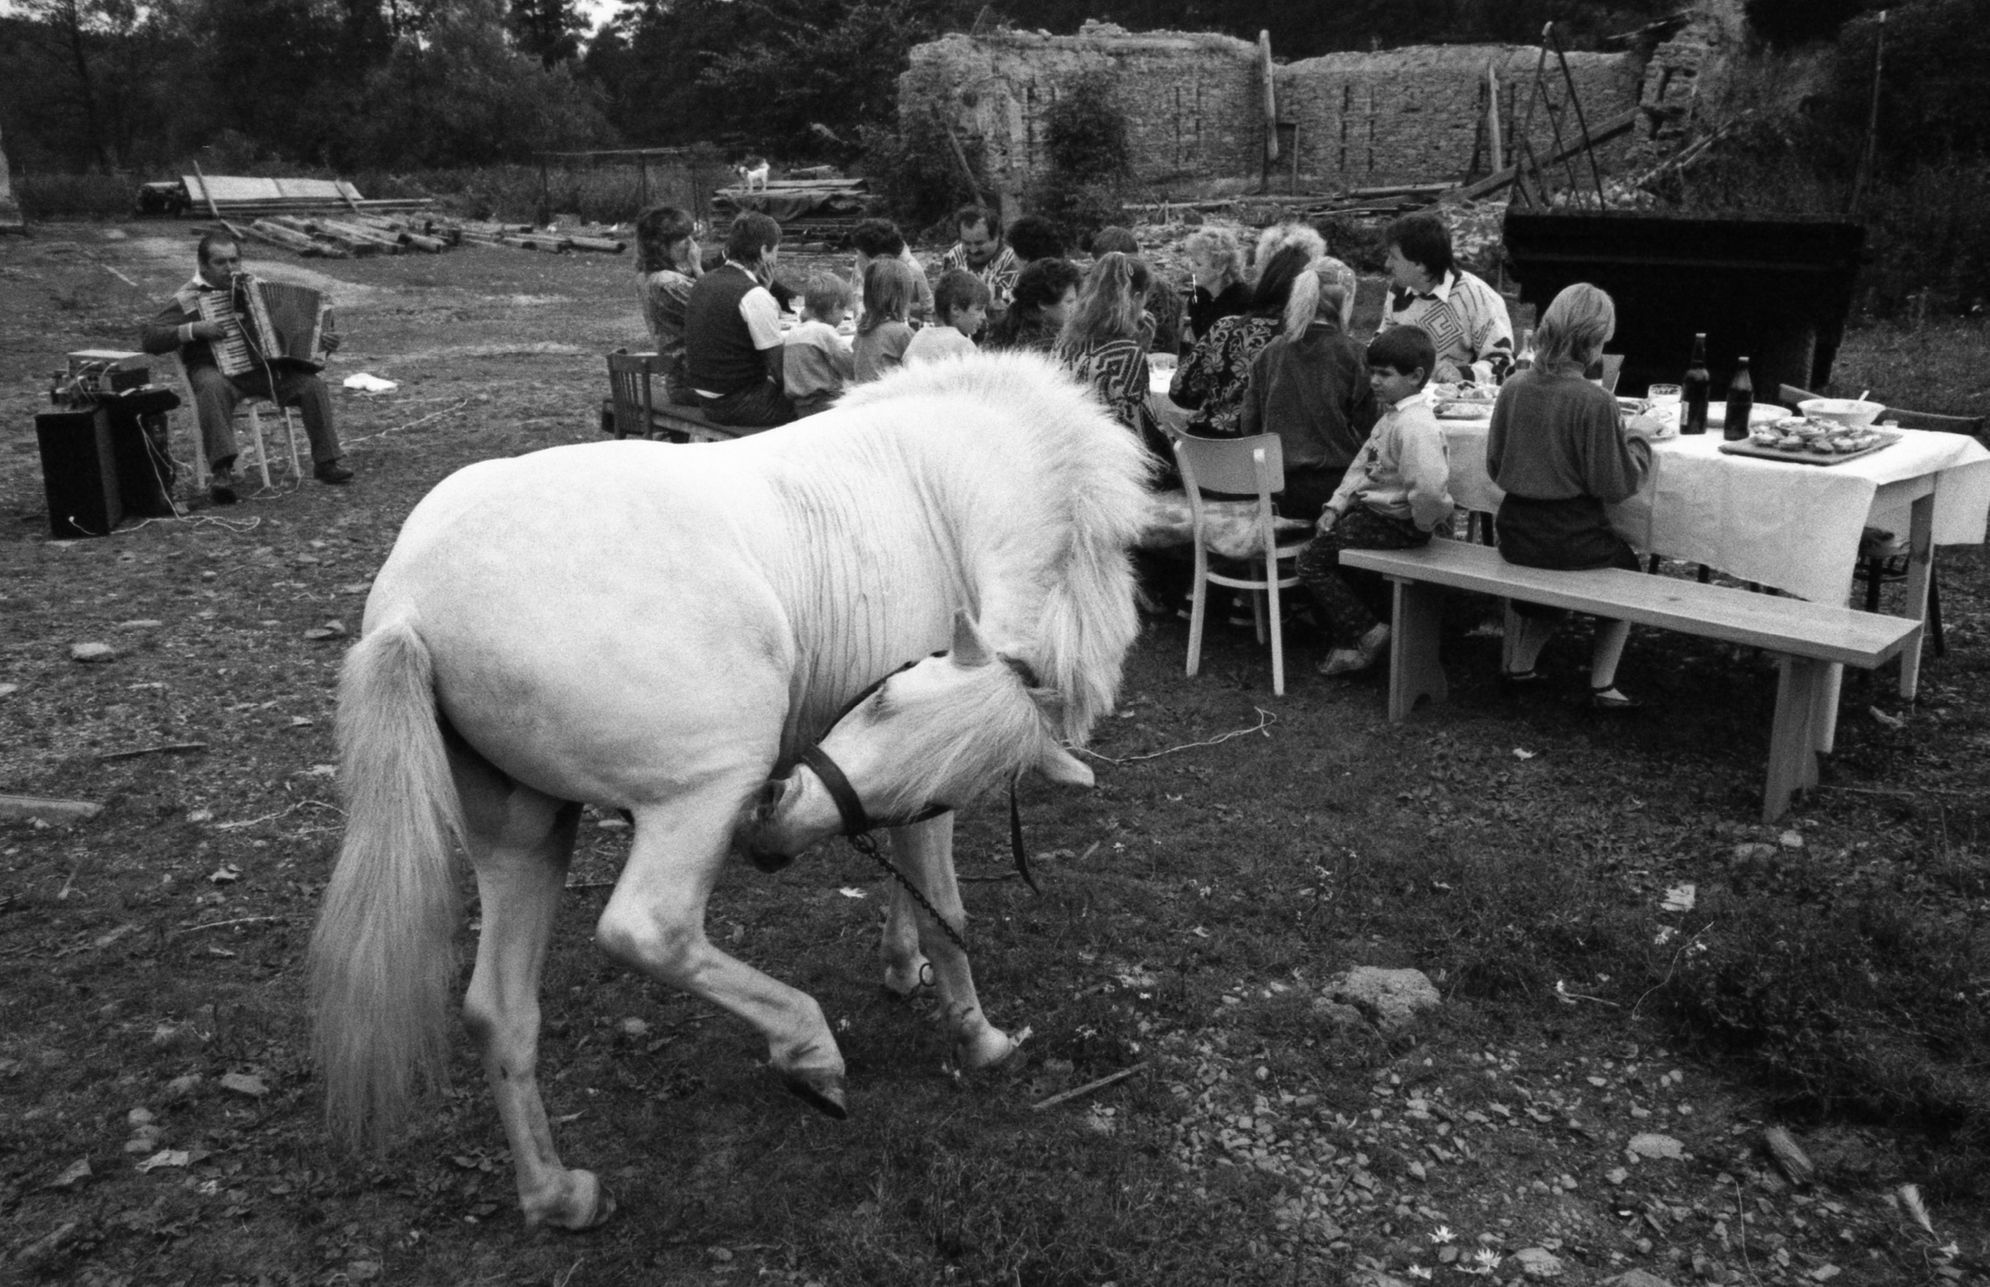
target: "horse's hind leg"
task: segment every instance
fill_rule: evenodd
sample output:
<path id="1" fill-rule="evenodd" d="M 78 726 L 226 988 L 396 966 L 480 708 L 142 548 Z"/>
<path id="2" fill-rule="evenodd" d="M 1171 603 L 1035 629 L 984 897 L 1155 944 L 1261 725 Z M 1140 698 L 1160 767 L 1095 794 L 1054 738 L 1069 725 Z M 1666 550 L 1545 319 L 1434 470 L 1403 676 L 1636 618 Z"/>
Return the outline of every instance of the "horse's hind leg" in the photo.
<path id="1" fill-rule="evenodd" d="M 999 1064 L 1016 1052 L 1017 1043 L 987 1020 L 978 1000 L 967 954 L 903 890 L 895 889 L 886 928 L 887 984 L 891 982 L 892 953 L 905 936 L 900 904 L 917 925 L 917 942 L 930 962 L 930 972 L 938 990 L 943 1014 L 956 1043 L 956 1055 L 962 1067 L 979 1070 Z M 890 832 L 904 875 L 916 883 L 946 922 L 965 937 L 966 915 L 959 893 L 952 853 L 953 814 L 947 815 Z"/>
<path id="2" fill-rule="evenodd" d="M 751 790 L 753 779 L 743 779 L 733 787 L 714 785 L 694 797 L 675 798 L 668 811 L 637 809 L 635 840 L 620 880 L 597 926 L 597 942 L 609 955 L 663 983 L 719 1005 L 749 1022 L 767 1038 L 772 1065 L 797 1093 L 831 1116 L 844 1117 L 844 1062 L 816 1000 L 719 950 L 707 940 L 704 924 L 707 903 L 725 857 L 739 805 Z"/>
<path id="3" fill-rule="evenodd" d="M 613 1200 L 592 1172 L 563 1168 L 552 1137 L 536 1078 L 540 982 L 574 841 L 579 805 L 562 803 L 511 782 L 487 763 L 452 754 L 466 825 L 466 836 L 480 894 L 481 927 L 475 965 L 465 1002 L 465 1022 L 482 1053 L 484 1066 L 512 1152 L 522 1211 L 528 1224 L 583 1229 L 604 1221 L 614 1210 Z"/>

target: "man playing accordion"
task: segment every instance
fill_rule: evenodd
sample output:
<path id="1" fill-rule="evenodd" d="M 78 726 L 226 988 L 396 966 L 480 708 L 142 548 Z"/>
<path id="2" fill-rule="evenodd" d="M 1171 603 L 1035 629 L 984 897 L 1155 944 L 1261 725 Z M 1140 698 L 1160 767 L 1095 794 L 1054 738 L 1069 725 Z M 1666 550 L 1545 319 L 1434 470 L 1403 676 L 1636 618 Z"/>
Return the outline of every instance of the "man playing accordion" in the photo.
<path id="1" fill-rule="evenodd" d="M 216 355 L 243 353 L 243 322 L 236 314 L 235 278 L 242 264 L 237 242 L 222 233 L 209 233 L 198 242 L 198 274 L 178 290 L 156 316 L 142 328 L 141 345 L 146 353 L 179 352 L 192 387 L 204 451 L 212 471 L 210 497 L 216 505 L 236 502 L 234 463 L 238 452 L 233 425 L 233 411 L 244 397 L 259 397 L 300 410 L 311 449 L 316 480 L 330 484 L 347 484 L 354 475 L 342 462 L 342 450 L 334 424 L 330 396 L 318 375 L 298 365 L 257 358 L 235 374 L 225 374 Z M 319 341 L 327 354 L 338 347 L 337 334 L 325 333 Z"/>

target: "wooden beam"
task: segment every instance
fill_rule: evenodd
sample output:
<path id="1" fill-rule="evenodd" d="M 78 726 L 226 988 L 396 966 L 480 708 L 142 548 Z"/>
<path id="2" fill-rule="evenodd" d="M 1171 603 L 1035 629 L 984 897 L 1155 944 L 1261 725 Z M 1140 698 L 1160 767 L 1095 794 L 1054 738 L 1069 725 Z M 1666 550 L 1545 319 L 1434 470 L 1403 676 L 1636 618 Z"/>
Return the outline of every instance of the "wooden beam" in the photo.
<path id="1" fill-rule="evenodd" d="M 1602 123 L 1594 129 L 1540 160 L 1539 164 L 1544 167 L 1565 159 L 1593 146 L 1606 142 L 1632 128 L 1639 116 L 1639 111 L 1634 109 Z M 1475 199 L 1513 183 L 1519 166 L 1509 166 L 1476 182 L 1456 190 L 1465 199 Z"/>

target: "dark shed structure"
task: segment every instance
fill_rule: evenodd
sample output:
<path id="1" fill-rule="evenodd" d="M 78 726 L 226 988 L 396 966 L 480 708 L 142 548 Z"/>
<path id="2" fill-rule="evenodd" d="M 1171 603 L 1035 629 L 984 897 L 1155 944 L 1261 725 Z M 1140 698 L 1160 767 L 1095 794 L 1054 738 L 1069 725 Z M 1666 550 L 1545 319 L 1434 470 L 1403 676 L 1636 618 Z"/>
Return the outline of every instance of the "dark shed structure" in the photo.
<path id="1" fill-rule="evenodd" d="M 1636 213 L 1508 212 L 1503 236 L 1523 300 L 1543 309 L 1563 287 L 1586 280 L 1610 292 L 1617 305 L 1617 333 L 1608 350 L 1625 355 L 1619 390 L 1636 395 L 1654 381 L 1677 382 L 1688 364 L 1693 334 L 1705 331 L 1716 398 L 1724 389 L 1739 355 L 1749 356 L 1758 399 L 1774 400 L 1779 382 L 1816 390 L 1827 382 L 1851 304 L 1854 281 L 1865 243 L 1862 224 L 1827 219 L 1675 218 Z"/>

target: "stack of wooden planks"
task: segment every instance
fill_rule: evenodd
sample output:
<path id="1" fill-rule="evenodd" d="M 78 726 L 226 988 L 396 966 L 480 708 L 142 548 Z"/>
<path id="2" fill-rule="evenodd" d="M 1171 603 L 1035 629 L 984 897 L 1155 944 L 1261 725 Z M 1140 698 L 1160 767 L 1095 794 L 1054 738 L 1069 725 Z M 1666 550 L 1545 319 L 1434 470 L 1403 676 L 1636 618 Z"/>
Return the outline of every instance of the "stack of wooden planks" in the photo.
<path id="1" fill-rule="evenodd" d="M 535 251 L 621 253 L 629 243 L 614 228 L 588 227 L 569 231 L 536 229 L 531 225 L 455 219 L 428 213 L 272 213 L 241 226 L 221 218 L 220 229 L 240 238 L 245 236 L 308 257 L 344 258 L 411 253 L 438 253 L 463 245 L 488 245 Z"/>
<path id="2" fill-rule="evenodd" d="M 863 178 L 792 178 L 769 180 L 764 187 L 729 186 L 718 189 L 712 201 L 715 221 L 724 224 L 741 211 L 754 210 L 767 213 L 781 223 L 785 241 L 843 244 L 858 222 L 881 211 L 882 203 Z"/>

